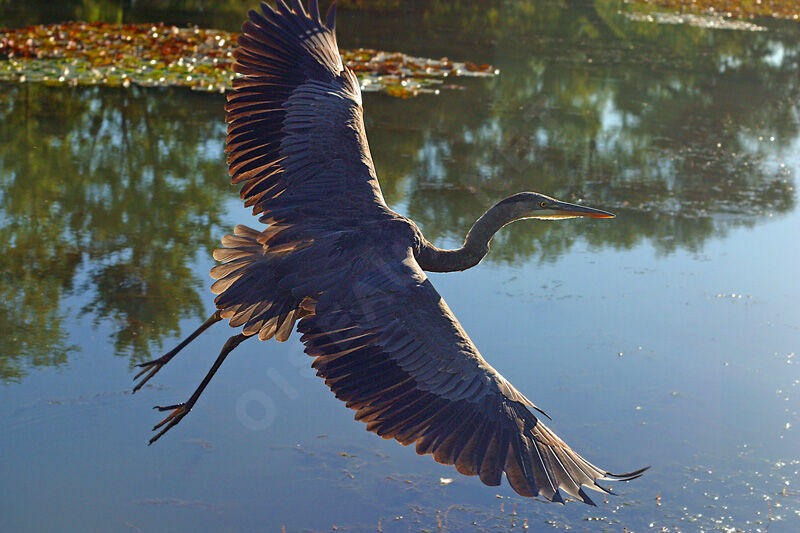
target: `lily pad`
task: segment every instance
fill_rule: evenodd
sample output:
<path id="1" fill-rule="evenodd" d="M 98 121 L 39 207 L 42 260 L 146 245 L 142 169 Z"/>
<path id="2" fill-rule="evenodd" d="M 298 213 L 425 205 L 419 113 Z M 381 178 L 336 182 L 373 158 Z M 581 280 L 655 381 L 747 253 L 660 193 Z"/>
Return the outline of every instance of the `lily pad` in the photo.
<path id="1" fill-rule="evenodd" d="M 19 29 L 0 29 L 0 80 L 68 85 L 147 86 L 180 86 L 202 91 L 223 92 L 230 88 L 233 77 L 233 54 L 238 33 L 193 27 L 183 28 L 161 24 L 123 24 L 69 22 L 59 24 L 31 26 Z M 380 91 L 395 97 L 407 97 L 422 93 L 436 93 L 443 87 L 442 80 L 454 76 L 492 76 L 498 73 L 491 65 L 453 62 L 446 58 L 436 59 L 423 58 L 369 49 L 341 50 L 344 61 L 358 75 L 363 91 Z"/>

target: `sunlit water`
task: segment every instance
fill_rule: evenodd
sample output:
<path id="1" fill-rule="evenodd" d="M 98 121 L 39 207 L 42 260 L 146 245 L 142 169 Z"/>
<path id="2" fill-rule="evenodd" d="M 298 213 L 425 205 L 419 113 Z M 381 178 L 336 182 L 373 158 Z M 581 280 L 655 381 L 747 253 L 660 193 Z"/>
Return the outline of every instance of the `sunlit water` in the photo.
<path id="1" fill-rule="evenodd" d="M 564 507 L 517 497 L 506 484 L 493 489 L 367 431 L 313 374 L 296 335 L 286 343 L 247 341 L 226 362 L 190 416 L 152 447 L 146 447 L 150 426 L 161 418 L 150 407 L 185 400 L 205 374 L 232 329 L 218 324 L 190 346 L 137 395 L 130 395 L 134 365 L 168 350 L 212 312 L 210 252 L 235 223 L 256 224 L 225 179 L 223 98 L 174 90 L 116 90 L 0 85 L 0 420 L 0 531 L 315 530 L 382 531 L 546 530 L 791 531 L 800 530 L 800 332 L 799 219 L 794 188 L 800 171 L 800 25 L 766 22 L 767 32 L 748 32 L 635 22 L 617 14 L 619 3 L 597 1 L 593 6 L 520 2 L 487 11 L 472 2 L 417 3 L 401 11 L 344 11 L 337 25 L 341 43 L 493 63 L 502 75 L 411 100 L 365 95 L 368 135 L 385 195 L 395 209 L 414 218 L 438 245 L 457 245 L 471 223 L 492 202 L 518 190 L 535 190 L 617 212 L 617 219 L 518 223 L 500 232 L 486 261 L 468 272 L 430 276 L 486 358 L 553 418 L 553 428 L 589 460 L 617 472 L 653 465 L 642 479 L 612 486 L 618 494 L 594 509 L 573 502 Z"/>

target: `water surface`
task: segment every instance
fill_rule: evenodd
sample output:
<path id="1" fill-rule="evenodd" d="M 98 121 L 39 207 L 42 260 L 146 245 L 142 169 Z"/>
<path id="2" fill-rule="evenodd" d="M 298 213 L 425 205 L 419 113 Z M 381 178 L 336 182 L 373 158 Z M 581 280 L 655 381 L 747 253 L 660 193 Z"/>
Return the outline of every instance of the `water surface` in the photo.
<path id="1" fill-rule="evenodd" d="M 518 190 L 534 190 L 616 212 L 614 220 L 525 221 L 501 230 L 486 261 L 468 272 L 430 276 L 486 358 L 554 419 L 551 425 L 568 443 L 596 464 L 618 471 L 653 465 L 644 478 L 612 487 L 619 495 L 593 509 L 573 503 L 563 507 L 518 497 L 505 483 L 494 489 L 367 432 L 314 375 L 295 335 L 287 344 L 246 342 L 228 359 L 190 416 L 152 447 L 145 446 L 150 426 L 160 418 L 150 407 L 185 400 L 205 374 L 232 329 L 219 324 L 190 346 L 139 393 L 131 397 L 132 366 L 169 349 L 214 310 L 207 275 L 218 240 L 237 223 L 256 224 L 225 179 L 223 97 L 177 90 L 78 88 L 0 85 L 0 391 L 0 471 L 0 530 L 154 530 L 299 531 L 308 530 L 399 531 L 486 529 L 675 530 L 796 531 L 800 520 L 800 374 L 796 353 L 800 347 L 796 182 L 800 166 L 800 25 L 763 21 L 765 33 L 634 22 L 618 14 L 618 2 L 503 2 L 488 10 L 478 2 L 403 2 L 403 9 L 342 11 L 338 26 L 340 45 L 395 49 L 414 54 L 493 63 L 502 73 L 493 80 L 458 80 L 463 88 L 408 100 L 365 95 L 369 141 L 387 202 L 419 223 L 427 237 L 442 246 L 457 246 L 474 219 L 495 201 Z M 209 15 L 176 13 L 167 22 L 196 21 Z M 227 29 L 242 17 L 224 12 L 219 25 Z M 125 20 L 151 15 L 133 11 Z"/>

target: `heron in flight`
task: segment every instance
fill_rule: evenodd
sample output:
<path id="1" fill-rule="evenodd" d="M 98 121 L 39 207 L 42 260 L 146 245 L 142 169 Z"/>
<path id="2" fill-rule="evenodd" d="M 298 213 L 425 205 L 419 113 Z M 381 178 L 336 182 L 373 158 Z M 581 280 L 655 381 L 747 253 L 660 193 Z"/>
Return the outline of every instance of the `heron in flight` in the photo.
<path id="1" fill-rule="evenodd" d="M 152 444 L 188 414 L 228 354 L 248 338 L 287 340 L 296 323 L 307 354 L 315 358 L 312 365 L 328 386 L 371 431 L 406 445 L 415 443 L 416 450 L 492 486 L 500 485 L 503 473 L 517 494 L 564 503 L 562 492 L 593 505 L 583 487 L 609 493 L 597 480 L 632 480 L 645 470 L 615 475 L 588 462 L 541 422 L 542 412 L 484 359 L 424 272 L 458 272 L 477 265 L 487 253 L 492 236 L 505 225 L 520 219 L 610 218 L 615 215 L 532 192 L 516 193 L 493 206 L 474 223 L 460 249 L 444 250 L 429 243 L 413 221 L 392 211 L 384 201 L 367 142 L 359 83 L 352 71 L 343 65 L 335 37 L 335 5 L 322 21 L 316 0 L 310 0 L 308 13 L 299 0 L 278 0 L 276 9 L 262 2 L 262 12 L 250 11 L 234 54 L 237 77 L 227 98 L 227 160 L 233 184 L 242 184 L 241 197 L 267 227 L 258 230 L 238 225 L 212 256 L 222 263 L 211 270 L 217 311 L 182 343 L 161 357 L 143 364 L 133 391 L 137 391 L 195 337 L 223 318 L 241 332 L 229 338 L 209 372 L 187 402 L 155 408 L 172 412 L 153 428 Z"/>

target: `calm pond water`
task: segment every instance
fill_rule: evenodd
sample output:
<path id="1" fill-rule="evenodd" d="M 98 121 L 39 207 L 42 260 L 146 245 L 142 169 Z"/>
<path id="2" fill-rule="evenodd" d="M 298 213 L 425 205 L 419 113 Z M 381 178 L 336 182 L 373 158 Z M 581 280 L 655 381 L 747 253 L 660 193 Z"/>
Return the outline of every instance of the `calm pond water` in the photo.
<path id="1" fill-rule="evenodd" d="M 617 472 L 653 465 L 642 479 L 612 487 L 620 494 L 595 508 L 572 503 L 564 507 L 517 497 L 506 483 L 494 489 L 367 432 L 314 374 L 295 334 L 286 344 L 246 342 L 226 362 L 190 416 L 152 447 L 145 446 L 158 415 L 151 406 L 185 400 L 202 378 L 232 330 L 217 324 L 132 397 L 133 366 L 171 348 L 213 310 L 208 276 L 213 248 L 235 223 L 255 224 L 225 177 L 223 97 L 181 91 L 0 85 L 0 467 L 0 531 L 281 531 L 371 531 L 554 530 L 603 531 L 800 531 L 800 293 L 800 215 L 795 188 L 800 168 L 800 24 L 760 21 L 768 31 L 750 32 L 631 21 L 618 13 L 619 2 L 502 2 L 495 9 L 481 2 L 417 1 L 398 9 L 342 11 L 337 26 L 342 47 L 372 47 L 495 64 L 502 74 L 491 80 L 456 81 L 465 88 L 407 100 L 365 95 L 368 135 L 385 196 L 395 209 L 414 218 L 437 245 L 457 246 L 474 219 L 493 202 L 518 190 L 536 190 L 618 213 L 615 220 L 526 221 L 501 230 L 485 262 L 465 273 L 430 276 L 488 360 L 554 418 L 552 427 L 587 459 Z M 14 24 L 58 19 L 60 13 L 10 12 Z M 171 22 L 199 21 L 213 26 L 211 14 L 158 14 Z M 232 30 L 244 14 L 227 7 L 217 26 Z M 155 19 L 151 13 L 126 13 L 131 20 Z"/>

